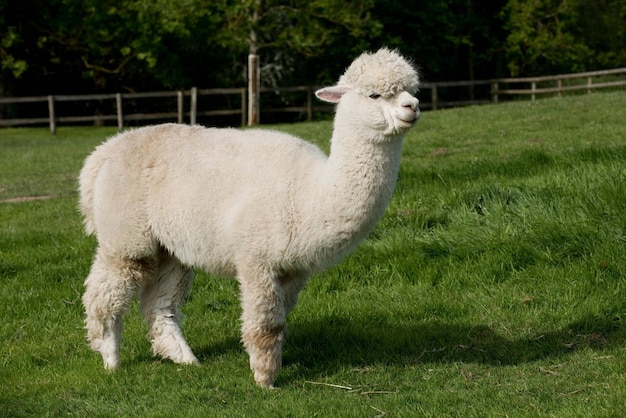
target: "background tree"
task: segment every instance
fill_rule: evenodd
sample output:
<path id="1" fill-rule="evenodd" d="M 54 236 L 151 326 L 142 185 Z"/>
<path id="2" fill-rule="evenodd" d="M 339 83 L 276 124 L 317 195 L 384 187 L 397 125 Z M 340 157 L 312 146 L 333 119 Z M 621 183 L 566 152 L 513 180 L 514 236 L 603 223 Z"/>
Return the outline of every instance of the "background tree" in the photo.
<path id="1" fill-rule="evenodd" d="M 508 66 L 511 76 L 536 75 L 584 71 L 605 68 L 626 66 L 626 29 L 624 23 L 626 19 L 626 3 L 621 0 L 509 0 L 505 11 L 508 36 L 506 42 Z"/>
<path id="2" fill-rule="evenodd" d="M 356 39 L 364 35 L 365 29 L 377 35 L 382 26 L 372 16 L 369 11 L 373 6 L 373 0 L 357 0 L 353 1 L 321 0 L 314 1 L 300 0 L 232 0 L 220 4 L 225 14 L 225 26 L 216 34 L 218 43 L 229 50 L 248 52 L 250 105 L 249 124 L 258 123 L 258 99 L 256 80 L 260 80 L 264 86 L 277 86 L 284 77 L 295 73 L 298 60 L 314 60 L 339 44 L 340 36 Z"/>
<path id="3" fill-rule="evenodd" d="M 502 70 L 505 66 L 501 58 L 503 32 L 500 12 L 505 4 L 505 0 L 482 2 L 473 0 L 420 1 L 411 3 L 412 7 L 407 7 L 406 1 L 390 2 L 384 0 L 378 0 L 373 13 L 379 17 L 384 29 L 375 40 L 377 44 L 383 44 L 399 48 L 406 54 L 414 58 L 421 68 L 425 81 L 440 81 L 482 79 L 503 75 Z"/>
<path id="4" fill-rule="evenodd" d="M 626 3 L 622 0 L 500 0 L 490 2 L 471 0 L 390 1 L 384 0 L 0 0 L 0 94 L 17 96 L 74 93 L 184 89 L 191 87 L 230 87 L 246 85 L 246 57 L 253 50 L 260 55 L 261 80 L 264 86 L 315 84 L 322 85 L 333 83 L 351 60 L 364 50 L 374 50 L 384 45 L 398 48 L 419 65 L 425 81 L 439 81 L 547 74 L 626 66 Z"/>
<path id="5" fill-rule="evenodd" d="M 205 2 L 198 0 L 27 0 L 15 1 L 5 0 L 3 11 L 4 20 L 0 29 L 3 41 L 2 63 L 3 69 L 10 67 L 12 72 L 3 71 L 14 81 L 23 75 L 31 81 L 20 86 L 20 94 L 65 93 L 71 92 L 136 90 L 160 86 L 177 87 L 191 81 L 190 60 L 195 52 L 201 52 L 205 60 L 210 60 L 211 54 L 210 48 L 199 51 L 194 41 L 196 37 L 217 30 L 219 18 L 209 10 L 199 6 Z"/>

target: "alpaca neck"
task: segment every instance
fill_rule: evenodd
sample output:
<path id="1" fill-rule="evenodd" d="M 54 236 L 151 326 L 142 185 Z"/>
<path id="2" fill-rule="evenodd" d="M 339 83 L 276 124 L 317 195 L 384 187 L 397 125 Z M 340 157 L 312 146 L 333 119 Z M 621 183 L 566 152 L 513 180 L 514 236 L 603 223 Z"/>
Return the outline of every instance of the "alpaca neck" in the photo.
<path id="1" fill-rule="evenodd" d="M 357 134 L 353 131 L 345 132 L 335 128 L 331 144 L 331 149 L 328 162 L 328 174 L 326 186 L 326 193 L 334 198 L 328 203 L 339 213 L 366 218 L 373 218 L 374 223 L 378 221 L 388 204 L 396 184 L 402 145 L 402 137 L 389 138 L 382 142 L 374 142 Z"/>
<path id="2" fill-rule="evenodd" d="M 324 174 L 313 203 L 321 238 L 329 244 L 329 249 L 339 258 L 353 250 L 356 245 L 370 233 L 383 214 L 390 200 L 396 183 L 402 144 L 402 136 L 387 139 L 386 141 L 378 142 L 365 138 L 353 129 L 343 129 L 335 127 L 331 145 L 331 150 Z"/>

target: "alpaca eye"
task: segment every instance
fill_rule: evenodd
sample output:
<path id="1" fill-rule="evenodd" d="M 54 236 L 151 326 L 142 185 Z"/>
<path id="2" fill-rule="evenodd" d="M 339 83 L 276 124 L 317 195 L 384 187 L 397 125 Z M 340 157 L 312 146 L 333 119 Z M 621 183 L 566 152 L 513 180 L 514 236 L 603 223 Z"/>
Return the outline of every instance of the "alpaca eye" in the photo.
<path id="1" fill-rule="evenodd" d="M 381 95 L 379 94 L 374 94 L 376 93 L 369 95 L 369 98 L 373 99 L 377 99 L 381 97 Z"/>

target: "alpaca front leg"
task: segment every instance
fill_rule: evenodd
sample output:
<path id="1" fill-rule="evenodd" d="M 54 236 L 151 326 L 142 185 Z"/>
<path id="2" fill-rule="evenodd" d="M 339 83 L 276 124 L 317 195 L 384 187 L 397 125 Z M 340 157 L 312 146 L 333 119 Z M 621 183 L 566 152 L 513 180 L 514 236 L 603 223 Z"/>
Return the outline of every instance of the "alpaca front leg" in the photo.
<path id="1" fill-rule="evenodd" d="M 285 338 L 285 319 L 284 292 L 278 280 L 269 275 L 259 274 L 239 278 L 241 285 L 241 299 L 243 311 L 242 316 L 242 342 L 250 358 L 250 366 L 254 373 L 254 377 L 257 384 L 262 387 L 272 388 L 276 375 L 281 368 L 282 350 Z"/>
<path id="2" fill-rule="evenodd" d="M 193 280 L 193 271 L 180 263 L 178 259 L 163 250 L 159 255 L 159 263 L 157 272 L 153 281 L 145 286 L 141 295 L 141 310 L 148 326 L 154 354 L 181 364 L 200 364 L 183 336 L 180 323 L 182 314 L 180 309 L 189 293 Z"/>
<path id="3" fill-rule="evenodd" d="M 242 335 L 242 340 L 250 359 L 250 367 L 254 374 L 255 381 L 259 386 L 267 388 L 272 388 L 277 374 L 281 368 L 282 358 L 282 349 L 285 338 L 284 333 L 284 325 L 271 328 L 247 327 L 244 323 Z"/>
<path id="4" fill-rule="evenodd" d="M 284 293 L 285 297 L 285 311 L 287 315 L 292 311 L 296 304 L 298 300 L 299 293 L 303 288 L 309 278 L 309 274 L 301 273 L 302 274 L 287 275 L 280 278 L 280 282 L 283 288 Z"/>
<path id="5" fill-rule="evenodd" d="M 131 301 L 141 283 L 151 276 L 152 270 L 150 262 L 125 259 L 106 255 L 99 249 L 89 274 L 85 282 L 85 292 L 82 298 L 86 313 L 85 323 L 87 331 L 87 337 L 91 348 L 101 354 L 104 362 L 104 368 L 112 370 L 118 368 L 120 363 L 120 343 L 124 320 L 123 315 L 127 311 Z"/>

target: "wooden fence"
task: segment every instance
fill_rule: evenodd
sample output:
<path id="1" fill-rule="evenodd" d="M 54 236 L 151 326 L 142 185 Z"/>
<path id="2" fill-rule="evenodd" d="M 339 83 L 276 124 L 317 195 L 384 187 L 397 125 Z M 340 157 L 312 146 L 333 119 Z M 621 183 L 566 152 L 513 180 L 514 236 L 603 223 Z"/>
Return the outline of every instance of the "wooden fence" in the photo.
<path id="1" fill-rule="evenodd" d="M 193 88 L 188 91 L 169 91 L 138 93 L 125 93 L 82 95 L 63 95 L 7 98 L 0 98 L 0 105 L 47 104 L 47 115 L 38 117 L 4 118 L 0 119 L 0 126 L 15 126 L 41 124 L 48 124 L 52 133 L 56 132 L 57 123 L 104 123 L 108 121 L 116 121 L 119 130 L 123 129 L 126 122 L 148 120 L 168 120 L 182 123 L 187 119 L 190 124 L 195 124 L 199 117 L 237 116 L 242 126 L 246 124 L 246 88 L 204 89 Z M 582 91 L 590 94 L 594 89 L 626 87 L 626 68 L 541 77 L 511 78 L 485 80 L 426 83 L 421 86 L 421 108 L 435 110 L 443 108 L 490 103 L 499 103 L 503 96 L 517 97 L 528 96 L 534 101 L 539 95 L 556 95 L 560 97 L 567 92 Z M 283 103 L 282 106 L 262 107 L 262 114 L 287 112 L 302 114 L 308 121 L 313 120 L 314 112 L 331 112 L 334 108 L 327 104 L 317 103 L 312 99 L 316 88 L 311 86 L 261 89 L 262 97 L 274 92 L 277 97 L 291 92 L 305 96 L 297 105 Z M 75 115 L 59 114 L 58 107 L 64 102 L 76 104 L 83 102 L 107 102 L 115 111 L 107 114 Z M 172 101 L 167 111 L 135 112 L 125 112 L 125 103 L 142 99 L 158 99 Z M 204 108 L 198 103 L 201 98 L 221 97 L 232 96 L 236 105 L 230 105 L 223 108 Z M 189 102 L 189 109 L 185 110 L 185 101 Z M 424 97 L 428 97 L 431 101 L 423 101 Z M 447 96 L 457 98 L 449 101 Z"/>
<path id="2" fill-rule="evenodd" d="M 563 93 L 577 91 L 586 91 L 589 95 L 594 89 L 615 88 L 626 87 L 626 68 L 617 68 L 619 69 L 604 70 L 580 73 L 551 76 L 519 78 L 496 79 L 491 81 L 491 88 L 492 102 L 498 103 L 501 95 L 529 95 L 534 101 L 539 94 L 555 94 L 559 97 L 562 97 Z M 513 89 L 511 86 L 517 84 L 522 84 L 522 88 Z M 595 83 L 593 79 L 599 79 Z"/>
<path id="3" fill-rule="evenodd" d="M 55 95 L 31 97 L 9 98 L 0 98 L 0 104 L 47 103 L 48 112 L 47 117 L 0 119 L 0 126 L 11 126 L 41 124 L 48 124 L 52 133 L 56 132 L 57 123 L 87 122 L 102 123 L 109 121 L 116 121 L 119 130 L 124 129 L 124 123 L 130 121 L 155 120 L 169 120 L 184 123 L 185 116 L 189 117 L 190 123 L 195 124 L 198 115 L 207 116 L 242 115 L 242 125 L 245 124 L 245 89 L 241 88 L 225 89 L 202 89 L 192 88 L 189 92 L 177 91 L 169 91 L 138 93 L 97 94 L 87 95 Z M 106 102 L 109 101 L 114 102 L 115 114 L 69 115 L 58 115 L 57 108 L 59 103 L 68 102 Z M 243 105 L 238 109 L 221 109 L 197 112 L 198 95 L 240 95 Z M 161 112 L 124 113 L 124 100 L 135 100 L 138 99 L 172 99 L 171 111 Z M 184 106 L 185 98 L 189 98 L 190 110 L 185 113 Z"/>
<path id="4" fill-rule="evenodd" d="M 594 89 L 615 88 L 626 87 L 626 68 L 613 69 L 570 74 L 536 77 L 508 78 L 484 80 L 426 83 L 421 86 L 422 91 L 430 89 L 430 102 L 419 104 L 423 108 L 429 108 L 435 110 L 446 107 L 452 107 L 490 103 L 499 103 L 502 96 L 528 96 L 534 101 L 540 95 L 555 95 L 560 97 L 567 92 L 583 91 L 590 94 Z M 446 101 L 440 99 L 440 90 L 455 88 L 458 94 L 458 88 L 464 88 L 468 97 L 464 100 Z M 480 94 L 475 91 L 483 85 L 488 89 L 488 94 Z"/>

